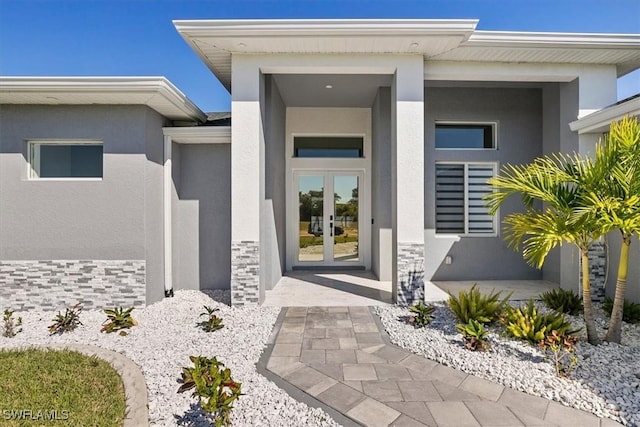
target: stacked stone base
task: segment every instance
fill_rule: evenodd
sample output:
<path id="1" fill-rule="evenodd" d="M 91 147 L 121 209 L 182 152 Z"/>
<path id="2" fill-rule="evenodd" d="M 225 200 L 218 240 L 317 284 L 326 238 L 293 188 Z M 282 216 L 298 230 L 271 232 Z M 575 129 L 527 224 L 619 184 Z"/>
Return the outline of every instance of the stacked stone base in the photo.
<path id="1" fill-rule="evenodd" d="M 231 302 L 233 306 L 255 305 L 259 304 L 259 282 L 260 260 L 260 246 L 258 241 L 234 241 L 232 244 L 232 250 L 231 257 L 232 261 L 231 276 Z"/>
<path id="2" fill-rule="evenodd" d="M 589 260 L 591 296 L 592 301 L 597 302 L 603 302 L 605 297 L 605 293 L 607 269 L 607 249 L 605 241 L 601 240 L 592 245 L 589 251 Z M 580 282 L 582 279 L 582 270 L 580 267 Z"/>
<path id="3" fill-rule="evenodd" d="M 16 311 L 35 310 L 60 310 L 79 303 L 86 309 L 121 306 L 125 307 L 136 306 L 144 306 L 146 302 L 146 262 L 142 260 L 40 260 L 36 261 L 0 261 L 0 309 L 8 308 Z"/>
<path id="4" fill-rule="evenodd" d="M 397 304 L 403 306 L 413 305 L 419 301 L 424 301 L 424 244 L 404 243 L 398 243 L 397 264 Z"/>

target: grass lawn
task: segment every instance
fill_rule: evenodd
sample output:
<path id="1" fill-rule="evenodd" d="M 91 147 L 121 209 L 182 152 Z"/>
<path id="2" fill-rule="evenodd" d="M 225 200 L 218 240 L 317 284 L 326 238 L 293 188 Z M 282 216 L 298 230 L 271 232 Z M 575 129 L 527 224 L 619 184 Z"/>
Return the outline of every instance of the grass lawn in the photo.
<path id="1" fill-rule="evenodd" d="M 120 376 L 107 361 L 70 351 L 28 349 L 26 350 L 0 350 L 0 425 L 7 426 L 72 425 L 81 426 L 122 426 L 125 414 L 125 403 L 124 388 Z"/>

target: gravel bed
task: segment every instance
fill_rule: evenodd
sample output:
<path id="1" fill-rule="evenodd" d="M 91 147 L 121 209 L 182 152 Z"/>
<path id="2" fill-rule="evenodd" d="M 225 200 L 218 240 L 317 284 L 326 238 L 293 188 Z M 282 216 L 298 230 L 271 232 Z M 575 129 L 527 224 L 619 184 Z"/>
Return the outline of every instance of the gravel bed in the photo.
<path id="1" fill-rule="evenodd" d="M 31 344 L 70 343 L 91 344 L 122 353 L 140 366 L 145 378 L 149 395 L 149 413 L 151 425 L 158 426 L 188 425 L 193 426 L 209 426 L 204 415 L 189 392 L 178 394 L 179 380 L 182 367 L 190 366 L 189 355 L 217 356 L 231 371 L 234 379 L 241 382 L 243 395 L 234 404 L 231 419 L 233 425 L 244 426 L 270 425 L 275 426 L 338 426 L 325 412 L 297 401 L 257 372 L 255 365 L 260 357 L 272 330 L 280 309 L 272 307 L 231 307 L 218 301 L 229 303 L 229 292 L 213 291 L 209 295 L 196 291 L 177 291 L 174 298 L 168 298 L 144 308 L 135 309 L 132 314 L 139 323 L 127 336 L 99 333 L 101 324 L 107 317 L 99 310 L 83 311 L 80 318 L 83 324 L 71 333 L 49 336 L 47 329 L 56 313 L 35 311 L 13 314 L 23 318 L 23 332 L 12 338 L 0 337 L 0 348 L 24 347 Z M 220 308 L 219 314 L 223 319 L 224 328 L 208 334 L 195 326 L 204 305 Z"/>
<path id="2" fill-rule="evenodd" d="M 464 348 L 464 342 L 459 332 L 455 329 L 456 319 L 444 303 L 438 303 L 434 318 L 427 328 L 417 329 L 400 320 L 409 314 L 408 310 L 395 306 L 380 306 L 375 308 L 393 343 L 413 352 L 460 370 L 530 394 L 554 400 L 566 405 L 592 413 L 600 417 L 606 417 L 630 426 L 640 426 L 640 325 L 623 324 L 622 345 L 604 343 L 595 347 L 586 342 L 586 334 L 583 329 L 577 353 L 579 360 L 577 368 L 568 379 L 555 376 L 555 370 L 538 348 L 527 343 L 506 338 L 499 327 L 490 327 L 489 341 L 492 348 L 486 352 L 473 352 Z M 608 321 L 601 309 L 595 308 L 599 337 L 604 337 L 604 328 Z M 580 317 L 570 317 L 574 326 L 583 327 L 584 323 Z"/>

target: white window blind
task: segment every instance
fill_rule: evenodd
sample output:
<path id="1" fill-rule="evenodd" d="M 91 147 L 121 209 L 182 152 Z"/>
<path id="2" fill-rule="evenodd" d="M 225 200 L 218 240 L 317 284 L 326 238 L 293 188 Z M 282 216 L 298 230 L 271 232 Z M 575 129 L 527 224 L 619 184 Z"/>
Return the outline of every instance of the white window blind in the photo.
<path id="1" fill-rule="evenodd" d="M 483 163 L 441 163 L 436 165 L 436 232 L 444 234 L 489 235 L 495 235 L 496 231 L 495 219 L 484 206 L 483 197 L 492 191 L 491 186 L 487 184 L 487 180 L 495 175 L 495 164 Z"/>

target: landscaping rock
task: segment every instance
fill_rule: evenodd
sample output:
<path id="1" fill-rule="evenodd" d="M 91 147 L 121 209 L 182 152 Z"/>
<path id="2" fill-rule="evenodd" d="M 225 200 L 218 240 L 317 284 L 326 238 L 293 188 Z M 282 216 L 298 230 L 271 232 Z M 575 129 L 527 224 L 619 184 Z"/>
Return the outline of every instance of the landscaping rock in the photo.
<path id="1" fill-rule="evenodd" d="M 579 365 L 570 378 L 560 378 L 555 375 L 555 369 L 538 348 L 527 343 L 507 338 L 498 326 L 489 327 L 490 352 L 473 352 L 465 349 L 461 336 L 455 328 L 456 319 L 446 305 L 439 303 L 432 322 L 426 328 L 416 329 L 398 319 L 409 314 L 407 309 L 394 306 L 381 306 L 374 308 L 394 344 L 441 363 L 524 392 L 560 402 L 565 405 L 591 412 L 600 417 L 606 417 L 630 426 L 640 426 L 640 400 L 635 388 L 640 370 L 640 326 L 623 323 L 622 345 L 605 343 L 594 347 L 587 343 L 582 317 L 570 317 L 575 326 L 583 328 L 577 352 Z M 596 308 L 599 337 L 604 336 L 608 320 L 601 309 Z M 540 311 L 545 312 L 546 308 L 540 307 Z"/>
<path id="2" fill-rule="evenodd" d="M 139 365 L 146 381 L 149 397 L 149 418 L 152 426 L 173 426 L 177 425 L 206 426 L 211 425 L 189 392 L 178 394 L 179 380 L 182 367 L 191 366 L 189 355 L 217 356 L 231 370 L 233 379 L 242 383 L 242 395 L 235 403 L 230 419 L 235 426 L 298 426 L 333 426 L 338 425 L 324 412 L 297 401 L 257 372 L 255 366 L 268 340 L 280 309 L 272 307 L 231 307 L 217 301 L 230 302 L 229 292 L 213 291 L 209 295 L 196 291 L 177 291 L 173 297 L 147 307 L 133 310 L 132 315 L 139 323 L 126 335 L 100 333 L 101 324 L 107 318 L 102 311 L 94 310 L 83 311 L 80 316 L 82 323 L 75 331 L 50 337 L 47 330 L 55 313 L 34 311 L 15 314 L 23 318 L 23 331 L 13 338 L 0 337 L 0 348 L 73 343 L 94 345 L 120 353 Z M 217 315 L 223 318 L 224 328 L 209 334 L 196 326 L 204 305 L 219 308 Z"/>

